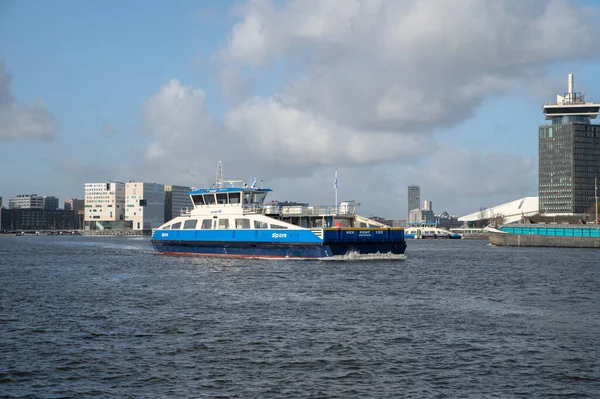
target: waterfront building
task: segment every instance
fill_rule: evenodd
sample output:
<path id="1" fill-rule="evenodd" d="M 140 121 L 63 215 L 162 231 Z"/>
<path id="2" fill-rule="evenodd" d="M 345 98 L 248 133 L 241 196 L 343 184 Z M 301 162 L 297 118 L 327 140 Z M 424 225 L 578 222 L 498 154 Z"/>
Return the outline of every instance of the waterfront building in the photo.
<path id="1" fill-rule="evenodd" d="M 74 229 L 83 229 L 84 211 L 84 199 L 73 199 L 68 200 L 64 201 L 64 210 L 73 212 L 74 222 Z"/>
<path id="2" fill-rule="evenodd" d="M 2 202 L 2 198 L 0 195 L 0 208 L 4 207 L 3 206 Z"/>
<path id="3" fill-rule="evenodd" d="M 548 215 L 581 215 L 595 211 L 595 178 L 600 178 L 600 125 L 592 124 L 592 120 L 596 118 L 600 110 L 600 103 L 588 102 L 583 94 L 574 91 L 574 77 L 571 73 L 568 77 L 568 92 L 563 95 L 557 95 L 556 103 L 543 106 L 543 112 L 550 123 L 539 127 L 539 174 L 538 179 L 539 201 L 539 212 Z"/>
<path id="4" fill-rule="evenodd" d="M 122 230 L 131 229 L 131 221 L 125 222 L 125 183 L 119 182 L 110 182 L 106 183 L 85 183 L 84 212 L 84 230 Z"/>
<path id="5" fill-rule="evenodd" d="M 0 231 L 5 232 L 29 232 L 67 230 L 74 230 L 74 220 L 71 211 L 57 210 L 49 210 L 38 208 L 15 208 L 11 209 L 0 209 Z"/>
<path id="6" fill-rule="evenodd" d="M 518 223 L 523 221 L 528 217 L 539 214 L 539 197 L 525 197 L 520 199 L 515 200 L 502 204 L 486 208 L 482 208 L 478 211 L 458 218 L 458 221 L 463 223 L 467 227 L 485 227 L 491 222 L 495 220 L 501 224 Z"/>
<path id="7" fill-rule="evenodd" d="M 125 220 L 131 222 L 131 229 L 147 232 L 151 232 L 153 228 L 157 228 L 164 223 L 165 196 L 164 185 L 161 184 L 130 181 L 125 184 Z"/>
<path id="8" fill-rule="evenodd" d="M 455 228 L 463 226 L 463 222 L 459 221 L 457 216 L 451 215 L 446 211 L 445 211 L 438 215 L 434 215 L 435 222 L 436 226 L 444 228 L 450 230 L 451 228 Z"/>
<path id="9" fill-rule="evenodd" d="M 57 210 L 59 207 L 59 200 L 57 197 L 51 196 L 44 196 L 44 202 L 43 209 L 50 210 Z"/>
<path id="10" fill-rule="evenodd" d="M 434 224 L 435 220 L 434 215 L 432 210 L 416 209 L 412 209 L 414 210 L 409 211 L 409 225 L 422 224 Z"/>
<path id="11" fill-rule="evenodd" d="M 408 212 L 410 215 L 410 211 L 415 209 L 419 209 L 420 207 L 420 186 L 413 185 L 409 185 L 411 186 L 408 186 Z"/>
<path id="12" fill-rule="evenodd" d="M 166 222 L 180 215 L 193 208 L 192 202 L 188 193 L 192 190 L 189 186 L 169 185 L 164 185 L 164 221 Z"/>
<path id="13" fill-rule="evenodd" d="M 44 209 L 44 197 L 36 194 L 22 194 L 9 198 L 9 209 Z"/>
<path id="14" fill-rule="evenodd" d="M 424 200 L 422 209 L 427 211 L 431 211 L 433 210 L 432 205 L 432 201 L 428 200 Z"/>

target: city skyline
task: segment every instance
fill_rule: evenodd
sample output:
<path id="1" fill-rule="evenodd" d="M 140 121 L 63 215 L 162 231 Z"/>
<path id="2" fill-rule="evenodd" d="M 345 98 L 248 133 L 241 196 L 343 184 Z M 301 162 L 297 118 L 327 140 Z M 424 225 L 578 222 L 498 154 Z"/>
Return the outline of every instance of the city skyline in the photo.
<path id="1" fill-rule="evenodd" d="M 417 184 L 438 209 L 459 215 L 527 196 L 538 196 L 537 133 L 545 118 L 541 108 L 565 90 L 566 74 L 575 73 L 578 88 L 592 101 L 600 99 L 600 42 L 599 5 L 592 1 L 469 1 L 456 6 L 434 1 L 355 2 L 271 1 L 201 3 L 183 0 L 177 3 L 132 1 L 121 4 L 67 1 L 45 2 L 0 1 L 0 194 L 5 200 L 19 194 L 38 193 L 62 199 L 83 198 L 85 183 L 132 180 L 199 187 L 213 183 L 218 160 L 223 160 L 225 178 L 252 182 L 255 175 L 274 191 L 268 199 L 330 204 L 336 201 L 331 184 L 336 168 L 339 172 L 338 199 L 361 202 L 360 213 L 405 218 L 408 185 Z"/>

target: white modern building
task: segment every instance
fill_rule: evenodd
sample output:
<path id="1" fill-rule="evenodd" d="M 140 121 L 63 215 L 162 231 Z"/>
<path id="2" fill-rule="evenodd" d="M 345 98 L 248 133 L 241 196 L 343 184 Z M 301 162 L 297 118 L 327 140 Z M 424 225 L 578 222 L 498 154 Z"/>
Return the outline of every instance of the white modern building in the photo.
<path id="1" fill-rule="evenodd" d="M 504 224 L 519 222 L 524 218 L 530 216 L 534 216 L 539 214 L 539 201 L 538 197 L 526 197 L 509 202 L 478 211 L 458 218 L 459 221 L 463 222 L 469 226 L 473 225 L 479 221 L 489 220 L 498 217 L 502 218 Z"/>
<path id="2" fill-rule="evenodd" d="M 44 209 L 44 197 L 36 194 L 24 194 L 9 198 L 9 209 Z"/>
<path id="3" fill-rule="evenodd" d="M 414 209 L 409 212 L 409 225 L 422 224 L 430 224 L 435 222 L 434 214 L 432 210 L 418 209 Z"/>
<path id="4" fill-rule="evenodd" d="M 126 228 L 125 217 L 125 184 L 120 182 L 110 182 L 106 183 L 85 183 L 84 205 L 85 209 L 84 216 L 84 230 L 120 230 Z"/>
<path id="5" fill-rule="evenodd" d="M 432 201 L 428 200 L 424 200 L 422 209 L 426 211 L 433 211 L 433 208 Z"/>
<path id="6" fill-rule="evenodd" d="M 194 208 L 188 193 L 192 190 L 189 186 L 165 185 L 164 188 L 164 201 L 165 205 L 164 212 L 164 221 L 166 222 Z"/>
<path id="7" fill-rule="evenodd" d="M 165 205 L 165 188 L 163 184 L 149 183 L 130 181 L 125 184 L 125 220 L 132 222 L 131 230 L 140 230 L 148 232 L 164 223 Z"/>

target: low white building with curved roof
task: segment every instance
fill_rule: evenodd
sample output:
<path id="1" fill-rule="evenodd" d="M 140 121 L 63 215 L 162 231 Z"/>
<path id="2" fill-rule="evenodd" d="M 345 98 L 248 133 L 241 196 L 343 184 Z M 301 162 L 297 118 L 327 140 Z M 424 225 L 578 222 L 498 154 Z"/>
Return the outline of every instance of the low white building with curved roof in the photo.
<path id="1" fill-rule="evenodd" d="M 478 211 L 458 218 L 458 220 L 467 223 L 473 223 L 482 220 L 491 219 L 495 217 L 502 216 L 505 224 L 521 221 L 523 217 L 538 215 L 539 211 L 539 202 L 538 197 L 525 197 L 520 199 L 509 202 Z"/>

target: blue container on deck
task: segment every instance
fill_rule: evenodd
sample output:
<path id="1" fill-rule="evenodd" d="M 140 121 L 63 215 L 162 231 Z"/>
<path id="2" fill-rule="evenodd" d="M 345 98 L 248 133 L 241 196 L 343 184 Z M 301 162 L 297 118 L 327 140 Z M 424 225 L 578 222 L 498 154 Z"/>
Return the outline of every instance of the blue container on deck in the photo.
<path id="1" fill-rule="evenodd" d="M 341 229 L 337 228 L 327 228 L 323 230 L 323 238 L 325 242 L 336 242 L 340 240 L 340 233 Z"/>
<path id="2" fill-rule="evenodd" d="M 404 229 L 402 228 L 392 228 L 390 229 L 389 230 L 389 238 L 393 240 L 404 240 Z"/>

